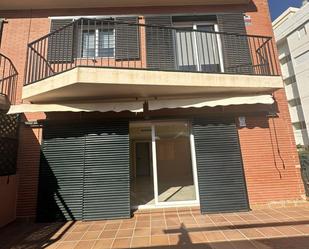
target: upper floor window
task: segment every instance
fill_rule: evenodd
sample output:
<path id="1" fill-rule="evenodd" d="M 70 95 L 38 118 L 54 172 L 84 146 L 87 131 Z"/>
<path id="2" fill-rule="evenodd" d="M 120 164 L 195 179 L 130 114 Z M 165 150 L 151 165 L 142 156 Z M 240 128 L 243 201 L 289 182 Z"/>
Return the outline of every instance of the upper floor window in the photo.
<path id="1" fill-rule="evenodd" d="M 80 55 L 82 58 L 101 57 L 114 57 L 115 55 L 115 30 L 112 28 L 106 29 L 102 29 L 95 28 L 88 30 L 83 30 L 82 33 L 82 40 L 81 51 Z"/>
<path id="2" fill-rule="evenodd" d="M 291 55 L 290 54 L 286 56 L 285 56 L 281 59 L 280 60 L 281 65 L 283 65 L 289 62 L 290 60 L 291 62 Z"/>
<path id="3" fill-rule="evenodd" d="M 286 84 L 284 85 L 289 85 L 296 82 L 296 78 L 295 75 L 293 75 L 289 77 L 284 79 L 283 82 Z"/>
<path id="4" fill-rule="evenodd" d="M 300 39 L 305 36 L 307 35 L 307 30 L 305 25 L 303 26 L 302 27 L 298 29 L 298 33 L 299 39 Z"/>

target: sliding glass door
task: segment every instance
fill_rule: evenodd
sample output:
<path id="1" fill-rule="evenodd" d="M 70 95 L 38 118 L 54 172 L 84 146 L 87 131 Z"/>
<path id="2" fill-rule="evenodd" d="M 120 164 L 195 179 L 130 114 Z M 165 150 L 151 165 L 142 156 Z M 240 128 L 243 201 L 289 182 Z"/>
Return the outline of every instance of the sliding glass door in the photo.
<path id="1" fill-rule="evenodd" d="M 217 26 L 213 24 L 195 24 L 191 25 L 185 25 L 177 26 L 176 35 L 176 45 L 177 65 L 180 70 L 189 71 L 196 71 L 216 73 L 217 72 L 222 72 L 224 71 L 221 52 L 221 45 L 220 36 L 213 31 L 217 31 Z"/>
<path id="2" fill-rule="evenodd" d="M 155 133 L 156 153 L 157 187 L 158 203 L 192 201 L 196 200 L 196 194 L 193 173 L 190 143 L 190 134 L 188 122 L 183 122 L 179 122 L 159 123 L 154 125 Z"/>
<path id="3" fill-rule="evenodd" d="M 174 206 L 192 204 L 198 204 L 198 191 L 194 143 L 189 122 L 185 121 L 162 121 L 158 122 L 138 122 L 130 124 L 130 132 L 132 165 L 131 170 L 132 177 L 131 182 L 131 194 L 132 204 L 135 208 L 139 206 L 151 206 L 155 207 L 162 206 Z"/>

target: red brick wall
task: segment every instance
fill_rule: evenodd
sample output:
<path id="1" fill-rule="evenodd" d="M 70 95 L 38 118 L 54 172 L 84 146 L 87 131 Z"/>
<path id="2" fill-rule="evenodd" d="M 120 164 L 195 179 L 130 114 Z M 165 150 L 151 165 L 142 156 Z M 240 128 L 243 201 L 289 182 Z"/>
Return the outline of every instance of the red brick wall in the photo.
<path id="1" fill-rule="evenodd" d="M 279 117 L 274 119 L 275 126 L 272 120 L 267 121 L 266 117 L 248 117 L 247 121 L 250 127 L 239 130 L 240 140 L 250 200 L 251 204 L 273 201 L 274 200 L 299 199 L 303 190 L 300 183 L 299 170 L 295 168 L 299 163 L 297 157 L 291 124 L 284 90 L 279 90 L 274 94 L 278 102 L 279 108 Z M 50 28 L 49 16 L 82 15 L 137 14 L 135 15 L 174 13 L 217 13 L 239 11 L 245 12 L 252 17 L 252 25 L 246 27 L 249 34 L 273 36 L 267 0 L 255 0 L 249 5 L 221 6 L 202 6 L 139 8 L 122 8 L 55 10 L 42 11 L 38 10 L 28 11 L 0 11 L 0 17 L 6 17 L 8 22 L 4 25 L 3 36 L 0 51 L 11 58 L 16 67 L 19 74 L 19 84 L 16 102 L 21 103 L 21 94 L 24 76 L 27 43 L 48 33 Z M 39 159 L 39 143 L 41 135 L 41 130 L 37 128 L 33 129 L 22 125 L 20 135 L 20 147 L 18 161 L 19 186 L 18 195 L 17 216 L 35 216 Z M 27 120 L 43 119 L 42 114 L 26 115 Z M 276 127 L 278 143 L 274 137 Z"/>

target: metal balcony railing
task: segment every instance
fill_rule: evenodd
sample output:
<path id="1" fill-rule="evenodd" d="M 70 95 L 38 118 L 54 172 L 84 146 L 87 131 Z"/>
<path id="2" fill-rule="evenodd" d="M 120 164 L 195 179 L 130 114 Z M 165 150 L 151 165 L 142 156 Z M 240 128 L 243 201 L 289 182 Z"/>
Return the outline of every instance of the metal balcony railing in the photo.
<path id="1" fill-rule="evenodd" d="M 280 75 L 274 49 L 274 43 L 270 37 L 218 32 L 213 31 L 210 26 L 202 26 L 198 29 L 183 27 L 179 28 L 120 22 L 109 19 L 105 20 L 81 18 L 43 37 L 28 44 L 28 50 L 26 76 L 25 85 L 30 84 L 69 70 L 78 67 L 93 67 L 173 71 L 205 73 L 217 73 L 276 76 Z"/>
<path id="2" fill-rule="evenodd" d="M 5 95 L 11 103 L 15 103 L 16 94 L 17 80 L 18 75 L 17 71 L 12 62 L 10 59 L 1 53 L 0 54 L 0 95 Z"/>

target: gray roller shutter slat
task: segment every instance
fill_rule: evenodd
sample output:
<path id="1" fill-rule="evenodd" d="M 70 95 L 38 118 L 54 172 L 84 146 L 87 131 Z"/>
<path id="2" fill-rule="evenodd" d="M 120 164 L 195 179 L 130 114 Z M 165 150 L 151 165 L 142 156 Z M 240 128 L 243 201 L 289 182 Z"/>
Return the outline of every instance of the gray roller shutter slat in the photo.
<path id="1" fill-rule="evenodd" d="M 247 194 L 241 155 L 238 138 L 238 135 L 235 123 L 231 120 L 219 121 L 221 120 L 195 120 L 193 123 L 193 130 L 195 142 L 198 177 L 200 197 L 201 209 L 202 213 L 225 212 L 243 211 L 249 209 Z"/>
<path id="2" fill-rule="evenodd" d="M 176 66 L 175 57 L 175 43 L 173 31 L 172 29 L 166 29 L 155 27 L 146 27 L 146 48 L 147 68 L 151 69 L 166 70 L 175 70 Z M 154 16 L 152 17 L 150 16 L 145 18 L 146 25 L 155 25 L 165 27 L 172 27 L 172 16 Z"/>
<path id="3" fill-rule="evenodd" d="M 230 73 L 240 73 L 251 74 L 253 70 L 252 69 L 252 63 L 249 46 L 248 40 L 246 36 L 224 35 L 220 35 L 222 43 L 224 64 L 225 72 Z M 235 33 L 239 34 L 246 35 L 246 30 L 243 13 L 235 13 L 231 14 L 223 14 L 217 15 L 217 20 L 220 32 Z"/>
<path id="4" fill-rule="evenodd" d="M 88 128 L 88 134 L 86 139 L 84 192 L 83 213 L 84 220 L 106 219 L 117 218 L 130 218 L 130 194 L 129 190 L 130 186 L 129 179 L 129 139 L 128 122 L 121 122 L 108 125 L 93 126 Z"/>
<path id="5" fill-rule="evenodd" d="M 118 17 L 115 19 L 118 23 L 115 24 L 115 45 L 116 49 L 115 52 L 115 56 L 116 60 L 136 60 L 140 58 L 140 37 L 139 32 L 140 30 L 138 25 L 130 25 L 125 23 L 130 23 L 137 24 L 138 22 L 138 17 Z M 124 22 L 124 24 L 123 24 L 120 22 Z"/>
<path id="6" fill-rule="evenodd" d="M 41 156 L 39 183 L 37 217 L 39 221 L 72 220 L 82 220 L 83 180 L 84 150 L 84 133 L 78 127 L 70 126 L 66 127 L 52 126 L 45 126 L 43 132 L 43 140 Z"/>
<path id="7" fill-rule="evenodd" d="M 50 35 L 48 41 L 48 61 L 54 63 L 59 63 L 72 62 L 73 60 L 74 54 L 74 50 L 73 46 L 74 42 L 74 25 L 72 25 Z M 60 29 L 65 26 L 69 24 L 74 20 L 71 19 L 55 19 L 51 20 L 51 27 L 50 32 L 53 32 Z"/>

